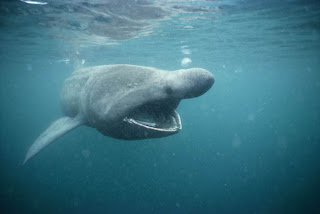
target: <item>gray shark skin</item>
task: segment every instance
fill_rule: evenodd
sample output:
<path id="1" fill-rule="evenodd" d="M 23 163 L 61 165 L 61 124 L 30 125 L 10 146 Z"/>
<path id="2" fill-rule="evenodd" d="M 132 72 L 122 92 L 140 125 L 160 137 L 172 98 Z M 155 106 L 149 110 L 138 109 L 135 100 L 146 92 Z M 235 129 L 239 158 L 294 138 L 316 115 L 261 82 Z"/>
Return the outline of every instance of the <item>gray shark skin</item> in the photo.
<path id="1" fill-rule="evenodd" d="M 198 97 L 208 91 L 214 83 L 214 76 L 207 70 L 200 68 L 183 69 L 174 71 L 168 71 L 150 67 L 120 64 L 118 65 L 106 65 L 84 68 L 74 71 L 70 77 L 65 80 L 61 95 L 61 102 L 63 111 L 65 116 L 52 123 L 35 141 L 29 149 L 24 160 L 24 164 L 46 147 L 60 137 L 76 127 L 83 125 L 89 126 L 95 128 L 104 135 L 119 139 L 132 140 L 163 137 L 178 133 L 182 128 L 180 117 L 176 109 L 182 99 Z"/>

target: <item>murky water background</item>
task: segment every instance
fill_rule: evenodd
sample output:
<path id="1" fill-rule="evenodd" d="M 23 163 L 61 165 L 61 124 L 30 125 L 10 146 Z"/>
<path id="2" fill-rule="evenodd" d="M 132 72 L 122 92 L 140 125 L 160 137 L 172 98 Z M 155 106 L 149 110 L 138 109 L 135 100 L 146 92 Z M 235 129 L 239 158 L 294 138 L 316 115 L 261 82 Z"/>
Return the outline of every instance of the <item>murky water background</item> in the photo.
<path id="1" fill-rule="evenodd" d="M 0 171 L 0 213 L 318 213 L 319 192 L 320 114 L 320 5 L 318 1 L 287 0 L 277 1 L 270 0 L 170 1 L 78 1 L 50 1 L 40 4 L 32 4 L 21 1 L 1 1 L 0 6 L 0 87 Z M 59 103 L 59 94 L 64 80 L 78 67 L 117 63 L 136 64 L 171 70 L 187 67 L 201 67 L 209 70 L 215 75 L 216 81 L 212 89 L 206 94 L 196 99 L 184 100 L 178 110 L 182 118 L 183 130 L 178 134 L 167 138 L 138 141 L 122 141 L 103 136 L 95 130 L 87 127 L 81 127 L 67 134 L 24 166 L 21 165 L 27 149 L 41 132 L 53 121 L 62 116 Z"/>

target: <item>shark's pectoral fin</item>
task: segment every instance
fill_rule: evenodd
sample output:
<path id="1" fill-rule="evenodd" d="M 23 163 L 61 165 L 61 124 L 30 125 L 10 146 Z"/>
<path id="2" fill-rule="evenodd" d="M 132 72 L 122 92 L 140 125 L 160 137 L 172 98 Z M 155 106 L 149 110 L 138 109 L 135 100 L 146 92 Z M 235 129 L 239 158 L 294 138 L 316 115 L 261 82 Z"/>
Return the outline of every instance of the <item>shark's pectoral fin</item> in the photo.
<path id="1" fill-rule="evenodd" d="M 80 117 L 76 117 L 72 118 L 68 117 L 63 117 L 55 121 L 40 135 L 31 146 L 28 151 L 26 155 L 25 159 L 23 163 L 24 164 L 30 159 L 58 138 L 75 128 L 84 124 L 84 120 Z"/>

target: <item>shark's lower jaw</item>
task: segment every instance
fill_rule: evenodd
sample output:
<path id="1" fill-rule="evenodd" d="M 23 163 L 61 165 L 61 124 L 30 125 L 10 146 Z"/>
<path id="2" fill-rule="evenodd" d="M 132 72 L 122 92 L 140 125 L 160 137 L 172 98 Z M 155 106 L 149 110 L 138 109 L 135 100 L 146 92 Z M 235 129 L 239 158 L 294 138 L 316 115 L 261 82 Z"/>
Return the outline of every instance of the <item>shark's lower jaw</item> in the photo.
<path id="1" fill-rule="evenodd" d="M 144 121 L 126 117 L 124 120 L 126 122 L 151 130 L 163 132 L 177 132 L 182 129 L 181 119 L 180 118 L 179 114 L 175 111 L 174 110 L 175 116 L 170 115 L 165 121 L 165 123 L 160 123 L 149 121 Z"/>
<path id="2" fill-rule="evenodd" d="M 136 109 L 128 116 L 124 118 L 124 121 L 131 124 L 150 130 L 161 132 L 172 132 L 172 133 L 180 131 L 182 128 L 181 120 L 179 115 L 177 111 L 169 103 L 165 102 L 155 103 L 147 104 L 143 105 Z"/>

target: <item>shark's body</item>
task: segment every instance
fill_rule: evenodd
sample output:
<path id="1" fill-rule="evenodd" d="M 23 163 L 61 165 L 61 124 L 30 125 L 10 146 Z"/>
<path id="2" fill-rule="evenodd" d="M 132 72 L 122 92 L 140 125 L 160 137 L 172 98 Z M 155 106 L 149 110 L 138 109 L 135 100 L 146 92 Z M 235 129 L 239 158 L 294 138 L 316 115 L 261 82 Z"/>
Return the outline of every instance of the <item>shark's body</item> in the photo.
<path id="1" fill-rule="evenodd" d="M 35 155 L 59 137 L 79 126 L 86 125 L 95 128 L 103 134 L 114 138 L 130 140 L 163 137 L 177 133 L 182 127 L 180 117 L 176 110 L 179 103 L 182 99 L 197 97 L 201 95 L 211 88 L 214 82 L 214 78 L 212 74 L 206 70 L 199 68 L 185 69 L 174 71 L 167 71 L 149 67 L 130 65 L 105 65 L 85 68 L 75 71 L 65 82 L 61 96 L 61 103 L 65 116 L 53 122 L 45 132 L 41 134 L 31 146 L 27 153 L 24 163 Z"/>

